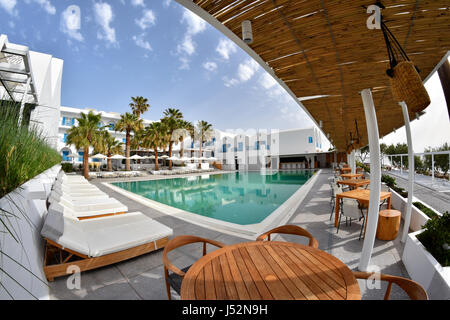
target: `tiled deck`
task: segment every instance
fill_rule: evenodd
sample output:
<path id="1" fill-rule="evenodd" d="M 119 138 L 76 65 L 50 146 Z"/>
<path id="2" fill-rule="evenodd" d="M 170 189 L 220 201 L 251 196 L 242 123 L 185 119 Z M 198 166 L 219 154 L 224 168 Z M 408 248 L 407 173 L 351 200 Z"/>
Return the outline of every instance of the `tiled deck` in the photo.
<path id="1" fill-rule="evenodd" d="M 167 299 L 163 273 L 162 256 L 161 250 L 114 265 L 83 273 L 81 277 L 81 290 L 68 290 L 65 277 L 56 279 L 50 285 L 51 299 L 104 299 L 108 300 L 119 299 Z M 298 225 L 308 230 L 319 242 L 319 248 L 335 256 L 345 263 L 352 269 L 357 268 L 364 240 L 358 241 L 360 227 L 360 222 L 353 222 L 351 226 L 346 226 L 343 222 L 338 235 L 330 218 L 331 211 L 329 178 L 332 172 L 325 170 L 320 174 L 311 191 L 299 207 L 289 223 Z M 203 228 L 176 218 L 159 213 L 154 210 L 135 202 L 120 194 L 100 184 L 101 180 L 94 182 L 99 188 L 128 206 L 130 212 L 139 211 L 172 228 L 175 236 L 189 234 L 216 240 L 228 244 L 243 242 L 247 240 Z M 401 261 L 402 247 L 399 241 L 400 236 L 394 241 L 380 241 L 376 239 L 371 264 L 380 268 L 381 273 L 409 277 Z M 174 251 L 169 258 L 173 261 L 175 265 L 183 267 L 190 264 L 201 256 L 201 247 L 196 245 L 190 245 Z M 383 299 L 386 285 L 382 285 L 381 289 L 366 289 L 365 282 L 360 281 L 361 292 L 364 299 Z M 407 295 L 394 285 L 391 295 L 391 299 L 408 299 Z M 284 236 L 275 240 L 281 240 L 301 242 L 298 237 Z M 175 292 L 172 298 L 178 298 Z"/>

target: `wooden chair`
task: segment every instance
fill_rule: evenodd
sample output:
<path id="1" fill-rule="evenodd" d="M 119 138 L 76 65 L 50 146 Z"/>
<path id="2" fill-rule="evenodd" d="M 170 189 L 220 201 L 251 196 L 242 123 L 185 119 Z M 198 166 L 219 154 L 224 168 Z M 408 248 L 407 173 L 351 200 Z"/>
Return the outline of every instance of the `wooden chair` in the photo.
<path id="1" fill-rule="evenodd" d="M 267 238 L 268 241 L 271 241 L 271 234 L 277 233 L 284 234 L 288 234 L 302 236 L 309 238 L 309 246 L 316 248 L 318 248 L 318 242 L 309 232 L 302 228 L 298 226 L 292 225 L 285 225 L 273 229 L 264 233 L 257 237 L 256 241 L 263 241 Z"/>
<path id="2" fill-rule="evenodd" d="M 207 255 L 206 254 L 206 245 L 210 244 L 220 248 L 224 247 L 225 245 L 221 243 L 216 241 L 195 236 L 179 236 L 172 239 L 167 243 L 163 252 L 163 256 L 164 272 L 167 292 L 169 301 L 171 298 L 171 294 L 170 290 L 171 286 L 178 294 L 180 294 L 182 281 L 186 273 L 191 266 L 188 266 L 182 269 L 180 269 L 171 263 L 168 257 L 168 253 L 173 250 L 180 247 L 190 244 L 197 243 L 203 243 L 203 256 Z M 168 273 L 170 269 L 171 273 Z"/>
<path id="3" fill-rule="evenodd" d="M 428 300 L 428 296 L 427 293 L 421 285 L 409 279 L 401 277 L 383 274 L 377 274 L 373 273 L 353 271 L 353 275 L 358 279 L 379 279 L 382 281 L 388 281 L 388 286 L 383 300 L 389 300 L 390 295 L 392 287 L 394 283 L 400 287 L 403 291 L 407 293 L 411 300 Z"/>

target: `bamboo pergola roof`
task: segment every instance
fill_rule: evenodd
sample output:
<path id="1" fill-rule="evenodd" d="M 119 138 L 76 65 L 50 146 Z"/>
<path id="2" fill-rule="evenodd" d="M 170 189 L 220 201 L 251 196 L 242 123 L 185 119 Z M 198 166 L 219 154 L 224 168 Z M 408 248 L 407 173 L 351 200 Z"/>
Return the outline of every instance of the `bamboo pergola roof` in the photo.
<path id="1" fill-rule="evenodd" d="M 380 136 L 384 136 L 404 125 L 403 115 L 400 106 L 393 100 L 386 71 L 388 67 L 388 57 L 382 30 L 369 30 L 365 24 L 369 16 L 365 9 L 376 1 L 353 0 L 349 1 L 339 0 L 193 0 L 194 4 L 222 24 L 238 37 L 242 39 L 242 21 L 251 20 L 254 40 L 249 47 L 274 71 L 273 75 L 281 80 L 297 98 L 312 96 L 328 96 L 323 98 L 301 102 L 317 123 L 323 122 L 322 131 L 328 135 L 338 150 L 347 151 L 367 145 L 368 141 L 364 111 L 359 91 L 368 88 L 372 90 L 376 109 Z M 417 67 L 423 80 L 430 75 L 450 49 L 450 0 L 421 1 L 417 0 L 390 1 L 381 1 L 386 8 L 381 11 L 385 22 Z M 357 125 L 360 141 L 351 146 L 351 135 L 357 142 Z M 186 0 L 176 0 L 185 5 Z M 415 118 L 415 114 L 410 114 L 411 119 Z"/>

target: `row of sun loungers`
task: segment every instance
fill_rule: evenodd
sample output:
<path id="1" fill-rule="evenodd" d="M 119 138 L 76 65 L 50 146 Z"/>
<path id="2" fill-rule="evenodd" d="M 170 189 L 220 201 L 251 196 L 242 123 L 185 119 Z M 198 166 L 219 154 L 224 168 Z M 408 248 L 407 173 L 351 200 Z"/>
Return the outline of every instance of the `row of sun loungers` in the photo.
<path id="1" fill-rule="evenodd" d="M 85 271 L 115 263 L 135 257 L 164 247 L 173 233 L 171 229 L 139 212 L 128 213 L 128 208 L 117 200 L 109 196 L 80 176 L 68 176 L 61 171 L 58 175 L 48 199 L 48 212 L 41 233 L 46 241 L 46 248 L 44 266 L 44 271 L 48 280 L 52 281 L 55 277 L 64 276 L 71 272 L 69 267 L 78 267 L 80 271 Z"/>
<path id="2" fill-rule="evenodd" d="M 138 171 L 117 171 L 113 172 L 90 172 L 89 174 L 89 178 L 112 178 L 131 177 L 140 177 L 146 175 L 142 172 Z"/>
<path id="3" fill-rule="evenodd" d="M 202 163 L 200 169 L 197 168 L 197 164 L 189 163 L 188 162 L 187 166 L 180 169 L 165 170 L 153 171 L 149 171 L 154 175 L 177 175 L 181 174 L 200 173 L 211 172 L 215 171 L 215 169 L 210 167 L 208 163 Z"/>

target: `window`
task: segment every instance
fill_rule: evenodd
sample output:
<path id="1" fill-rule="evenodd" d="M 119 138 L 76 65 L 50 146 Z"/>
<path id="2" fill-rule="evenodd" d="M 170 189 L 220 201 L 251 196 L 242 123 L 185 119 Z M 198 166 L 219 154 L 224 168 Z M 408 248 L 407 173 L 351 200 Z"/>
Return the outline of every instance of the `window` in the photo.
<path id="1" fill-rule="evenodd" d="M 126 143 L 126 138 L 123 138 L 122 141 L 125 145 Z"/>
<path id="2" fill-rule="evenodd" d="M 243 142 L 239 142 L 238 145 L 238 151 L 243 151 Z"/>
<path id="3" fill-rule="evenodd" d="M 79 162 L 83 162 L 83 158 L 84 152 L 78 152 L 79 157 L 78 160 Z"/>
<path id="4" fill-rule="evenodd" d="M 227 152 L 227 145 L 225 144 L 223 144 L 222 148 L 222 152 L 225 153 Z"/>
<path id="5" fill-rule="evenodd" d="M 75 120 L 73 117 L 71 120 L 71 126 L 74 126 L 75 124 Z"/>
<path id="6" fill-rule="evenodd" d="M 69 153 L 69 151 L 63 151 L 62 154 L 63 161 L 70 161 L 70 158 L 68 157 Z"/>
<path id="7" fill-rule="evenodd" d="M 255 146 L 255 150 L 260 150 L 260 141 L 256 141 Z"/>
<path id="8" fill-rule="evenodd" d="M 313 142 L 313 138 L 311 137 L 309 137 L 309 143 L 312 144 Z"/>
<path id="9" fill-rule="evenodd" d="M 63 117 L 62 120 L 62 124 L 63 126 L 66 125 L 66 117 Z"/>
<path id="10" fill-rule="evenodd" d="M 115 129 L 115 124 L 116 123 L 113 122 L 109 123 L 109 129 L 110 131 L 114 131 Z"/>
<path id="11" fill-rule="evenodd" d="M 63 142 L 66 143 L 67 143 L 67 138 L 68 134 L 66 133 L 65 133 L 63 138 Z"/>

